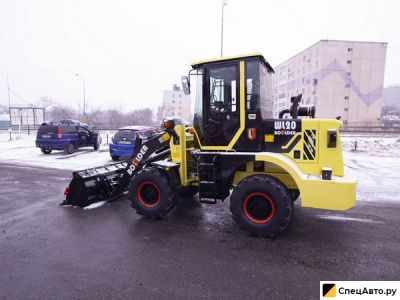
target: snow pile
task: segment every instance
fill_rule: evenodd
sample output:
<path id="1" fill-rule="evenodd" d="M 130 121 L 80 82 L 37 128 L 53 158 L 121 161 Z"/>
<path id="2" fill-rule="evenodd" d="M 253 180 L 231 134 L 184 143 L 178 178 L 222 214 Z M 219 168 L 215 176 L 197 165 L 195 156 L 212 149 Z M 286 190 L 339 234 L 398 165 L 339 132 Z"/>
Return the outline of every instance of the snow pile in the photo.
<path id="1" fill-rule="evenodd" d="M 342 147 L 343 151 L 350 152 L 358 153 L 362 155 L 385 157 L 400 157 L 400 136 L 370 136 L 350 135 L 348 136 L 341 136 Z"/>

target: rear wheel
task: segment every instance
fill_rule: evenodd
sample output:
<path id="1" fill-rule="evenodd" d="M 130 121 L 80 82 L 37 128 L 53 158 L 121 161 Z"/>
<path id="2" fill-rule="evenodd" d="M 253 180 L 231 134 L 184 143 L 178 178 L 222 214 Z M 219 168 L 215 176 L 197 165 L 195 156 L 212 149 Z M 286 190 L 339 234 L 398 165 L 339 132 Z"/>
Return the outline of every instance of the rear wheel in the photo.
<path id="1" fill-rule="evenodd" d="M 298 199 L 300 195 L 300 191 L 297 189 L 290 189 L 289 191 L 292 201 L 294 202 Z"/>
<path id="2" fill-rule="evenodd" d="M 50 154 L 52 151 L 53 150 L 42 147 L 41 150 L 42 153 L 45 154 Z"/>
<path id="3" fill-rule="evenodd" d="M 119 160 L 119 156 L 111 156 L 112 160 L 114 161 L 118 161 Z"/>
<path id="4" fill-rule="evenodd" d="M 174 197 L 174 190 L 168 176 L 164 171 L 154 167 L 149 167 L 142 170 L 133 178 L 129 188 L 129 197 L 132 203 L 132 205 L 136 210 L 138 214 L 151 218 L 160 218 L 166 215 L 173 208 L 175 200 Z"/>
<path id="5" fill-rule="evenodd" d="M 286 227 L 289 223 L 292 216 L 293 207 L 293 203 L 289 194 L 286 188 L 283 184 L 271 177 L 266 175 L 254 175 L 246 178 L 241 181 L 234 190 L 230 199 L 230 208 L 234 220 L 245 230 L 256 235 L 268 237 L 273 237 L 279 235 Z"/>
<path id="6" fill-rule="evenodd" d="M 64 151 L 66 154 L 70 154 L 74 153 L 75 149 L 75 147 L 74 143 L 70 142 L 65 148 Z"/>

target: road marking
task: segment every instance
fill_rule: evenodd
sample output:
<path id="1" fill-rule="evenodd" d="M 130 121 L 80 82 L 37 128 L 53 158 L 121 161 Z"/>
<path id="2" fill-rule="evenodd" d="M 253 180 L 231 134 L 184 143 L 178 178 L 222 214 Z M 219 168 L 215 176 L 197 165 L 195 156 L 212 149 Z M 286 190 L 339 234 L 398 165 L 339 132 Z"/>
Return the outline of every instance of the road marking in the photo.
<path id="1" fill-rule="evenodd" d="M 357 218 L 349 217 L 337 215 L 317 215 L 318 218 L 323 219 L 330 220 L 345 221 L 349 221 L 365 223 L 384 223 L 382 222 L 369 219 Z"/>

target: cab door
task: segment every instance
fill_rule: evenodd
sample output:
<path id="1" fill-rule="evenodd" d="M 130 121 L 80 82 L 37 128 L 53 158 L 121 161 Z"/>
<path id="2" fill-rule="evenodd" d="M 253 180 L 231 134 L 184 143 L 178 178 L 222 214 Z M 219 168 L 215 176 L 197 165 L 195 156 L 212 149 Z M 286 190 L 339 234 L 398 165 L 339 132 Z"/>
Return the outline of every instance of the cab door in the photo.
<path id="1" fill-rule="evenodd" d="M 219 146 L 228 147 L 240 129 L 240 100 L 240 71 L 239 62 L 230 62 L 228 63 L 205 66 L 205 83 L 203 86 L 203 111 L 204 115 L 203 122 L 203 141 L 202 146 Z"/>

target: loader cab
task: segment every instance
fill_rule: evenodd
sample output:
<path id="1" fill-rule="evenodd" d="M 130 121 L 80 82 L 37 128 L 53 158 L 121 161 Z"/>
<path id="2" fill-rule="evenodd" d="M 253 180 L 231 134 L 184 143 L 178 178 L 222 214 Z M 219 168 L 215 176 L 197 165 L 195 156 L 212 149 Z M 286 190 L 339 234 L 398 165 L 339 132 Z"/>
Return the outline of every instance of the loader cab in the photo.
<path id="1" fill-rule="evenodd" d="M 194 119 L 193 123 L 199 148 L 203 150 L 232 150 L 255 151 L 262 148 L 262 119 L 272 118 L 272 81 L 271 77 L 273 70 L 260 53 L 237 57 L 232 57 L 199 62 L 192 64 L 193 69 L 190 73 L 196 80 L 196 87 Z"/>

